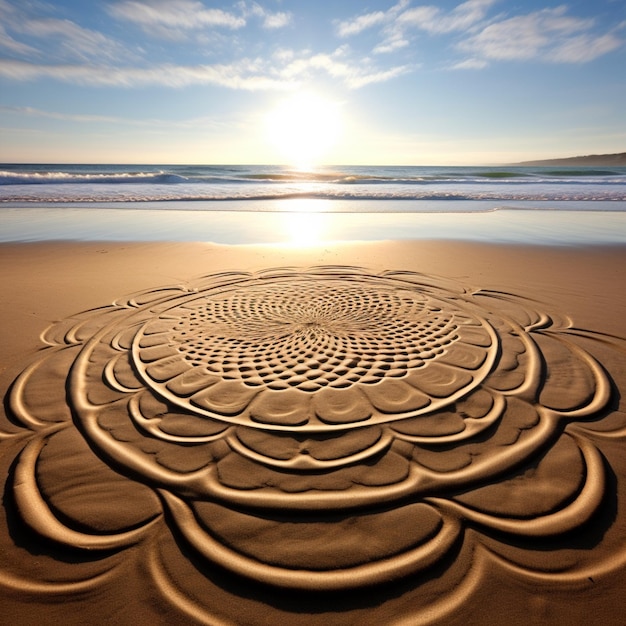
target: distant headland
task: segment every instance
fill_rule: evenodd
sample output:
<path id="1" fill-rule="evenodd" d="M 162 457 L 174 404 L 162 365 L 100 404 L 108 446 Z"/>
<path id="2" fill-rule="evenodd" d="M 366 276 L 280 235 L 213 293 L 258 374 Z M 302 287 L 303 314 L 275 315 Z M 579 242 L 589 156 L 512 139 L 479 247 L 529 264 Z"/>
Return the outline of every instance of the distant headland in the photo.
<path id="1" fill-rule="evenodd" d="M 621 153 L 597 155 L 591 155 L 543 160 L 523 161 L 516 165 L 529 166 L 582 166 L 586 167 L 591 166 L 598 166 L 602 167 L 613 166 L 626 166 L 626 152 Z"/>

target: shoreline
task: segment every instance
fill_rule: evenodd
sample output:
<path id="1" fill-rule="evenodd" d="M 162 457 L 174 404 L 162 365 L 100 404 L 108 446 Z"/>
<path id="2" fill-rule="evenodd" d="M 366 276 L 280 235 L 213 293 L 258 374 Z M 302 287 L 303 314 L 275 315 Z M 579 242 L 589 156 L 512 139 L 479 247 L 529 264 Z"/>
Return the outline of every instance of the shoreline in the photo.
<path id="1" fill-rule="evenodd" d="M 387 213 L 379 209 L 371 212 L 337 212 L 336 203 L 324 201 L 283 201 L 276 203 L 281 209 L 274 211 L 271 204 L 259 203 L 266 210 L 252 211 L 235 211 L 186 209 L 189 203 L 177 203 L 175 210 L 121 206 L 113 208 L 62 206 L 0 208 L 0 242 L 65 240 L 86 241 L 211 241 L 222 244 L 287 243 L 305 245 L 344 241 L 377 240 L 446 240 L 555 245 L 626 244 L 626 210 L 551 210 L 520 208 L 489 208 L 493 203 L 481 204 L 481 210 L 453 212 L 454 204 L 447 206 L 451 211 Z M 372 207 L 388 206 L 383 202 L 371 202 Z M 354 206 L 360 203 L 344 200 L 345 205 Z M 255 203 L 241 202 L 235 206 L 248 206 Z M 596 203 L 604 207 L 608 203 Z"/>

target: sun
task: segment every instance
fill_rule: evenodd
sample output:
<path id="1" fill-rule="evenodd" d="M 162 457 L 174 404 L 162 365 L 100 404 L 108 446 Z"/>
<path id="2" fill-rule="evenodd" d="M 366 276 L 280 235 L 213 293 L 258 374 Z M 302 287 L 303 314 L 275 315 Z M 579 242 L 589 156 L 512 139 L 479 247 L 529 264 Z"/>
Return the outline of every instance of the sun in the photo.
<path id="1" fill-rule="evenodd" d="M 338 138 L 341 128 L 339 105 L 325 98 L 310 92 L 299 92 L 280 103 L 267 117 L 267 127 L 268 139 L 276 148 L 281 158 L 291 165 L 300 169 L 312 168 L 326 158 Z"/>

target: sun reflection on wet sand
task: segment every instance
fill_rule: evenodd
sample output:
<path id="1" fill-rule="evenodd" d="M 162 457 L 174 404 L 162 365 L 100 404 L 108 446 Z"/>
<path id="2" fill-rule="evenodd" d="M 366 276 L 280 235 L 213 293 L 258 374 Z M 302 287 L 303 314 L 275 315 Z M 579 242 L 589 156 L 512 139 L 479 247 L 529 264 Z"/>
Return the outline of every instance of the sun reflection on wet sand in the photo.
<path id="1" fill-rule="evenodd" d="M 332 203 L 311 199 L 294 199 L 286 202 L 283 210 L 278 217 L 283 226 L 284 237 L 288 244 L 299 245 L 313 245 L 332 238 L 331 227 L 332 216 L 328 214 L 333 210 Z"/>
<path id="2" fill-rule="evenodd" d="M 237 210 L 202 210 L 198 204 L 182 203 L 178 210 L 160 210 L 158 205 L 147 204 L 141 209 L 101 207 L 97 208 L 35 207 L 7 208 L 0 214 L 0 242 L 61 240 L 88 241 L 207 241 L 226 244 L 279 243 L 302 245 L 325 241 L 436 239 L 544 244 L 556 245 L 625 243 L 626 239 L 626 212 L 602 212 L 600 220 L 597 211 L 533 210 L 516 209 L 487 212 L 454 212 L 446 213 L 424 212 L 345 212 L 341 203 L 316 199 L 293 199 L 280 201 L 280 210 L 264 202 L 257 211 L 242 211 L 238 203 L 219 205 L 225 209 L 235 206 Z"/>
<path id="3" fill-rule="evenodd" d="M 317 213 L 290 213 L 281 216 L 284 226 L 287 242 L 296 245 L 314 245 L 328 238 L 328 219 L 326 215 Z"/>

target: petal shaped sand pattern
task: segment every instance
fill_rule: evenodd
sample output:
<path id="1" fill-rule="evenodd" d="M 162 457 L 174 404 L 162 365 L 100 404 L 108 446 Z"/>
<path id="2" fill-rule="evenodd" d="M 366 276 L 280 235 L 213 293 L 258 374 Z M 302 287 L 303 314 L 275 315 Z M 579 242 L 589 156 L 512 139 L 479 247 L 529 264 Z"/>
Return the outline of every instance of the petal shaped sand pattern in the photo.
<path id="1" fill-rule="evenodd" d="M 613 497 L 597 438 L 623 435 L 624 423 L 606 422 L 615 407 L 612 380 L 585 345 L 594 343 L 594 333 L 574 329 L 567 319 L 542 310 L 540 305 L 506 293 L 468 290 L 448 280 L 409 272 L 373 273 L 361 268 L 334 266 L 206 275 L 189 288 L 166 287 L 75 316 L 48 329 L 43 336 L 46 346 L 14 382 L 6 402 L 11 423 L 2 445 L 18 451 L 9 489 L 16 516 L 43 541 L 85 552 L 104 551 L 103 563 L 135 545 L 145 551 L 145 563 L 162 591 L 175 589 L 181 610 L 197 616 L 203 604 L 164 563 L 164 530 L 182 540 L 208 578 L 224 570 L 264 584 L 313 592 L 386 584 L 412 574 L 427 580 L 433 567 L 443 568 L 462 547 L 506 562 L 511 569 L 533 578 L 532 541 L 548 536 L 575 553 L 589 520 L 610 520 L 601 510 Z M 567 576 L 583 577 L 597 565 L 590 550 L 579 550 Z M 286 535 L 289 545 L 275 545 Z"/>

